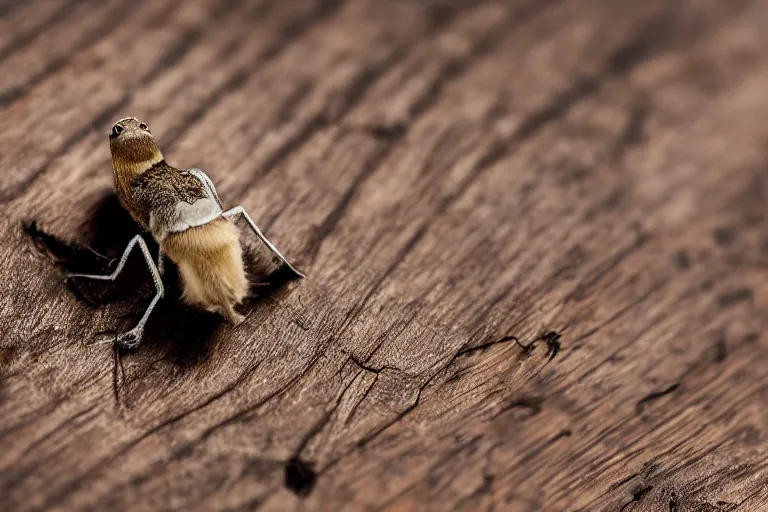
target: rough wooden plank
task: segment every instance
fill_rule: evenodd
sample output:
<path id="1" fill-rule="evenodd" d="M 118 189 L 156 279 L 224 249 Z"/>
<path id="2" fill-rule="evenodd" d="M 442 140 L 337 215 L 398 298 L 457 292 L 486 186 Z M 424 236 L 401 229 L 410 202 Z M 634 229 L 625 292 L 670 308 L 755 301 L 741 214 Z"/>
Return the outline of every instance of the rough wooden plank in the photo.
<path id="1" fill-rule="evenodd" d="M 6 263 L 0 302 L 0 486 L 4 507 L 13 510 L 87 509 L 280 510 L 763 510 L 768 508 L 766 342 L 766 153 L 768 6 L 758 0 L 723 1 L 402 1 L 188 2 L 176 9 L 170 2 L 68 4 L 38 0 L 8 8 L 0 41 L 0 165 L 0 253 Z M 113 258 L 136 231 L 110 192 L 109 156 L 104 134 L 113 120 L 129 113 L 147 118 L 172 163 L 201 167 L 213 177 L 225 202 L 244 205 L 310 279 L 256 293 L 244 324 L 233 329 L 177 303 L 178 284 L 169 276 L 170 296 L 149 324 L 147 343 L 133 354 L 85 344 L 98 332 L 127 325 L 151 292 L 139 264 L 110 292 L 98 286 L 65 287 L 61 270 L 107 268 L 99 253 Z"/>

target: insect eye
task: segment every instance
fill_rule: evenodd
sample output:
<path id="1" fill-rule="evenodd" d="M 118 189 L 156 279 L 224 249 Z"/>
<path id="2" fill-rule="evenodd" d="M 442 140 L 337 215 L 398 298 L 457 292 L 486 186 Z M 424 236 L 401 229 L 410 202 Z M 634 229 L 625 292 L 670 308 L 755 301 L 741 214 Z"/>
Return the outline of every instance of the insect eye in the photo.
<path id="1" fill-rule="evenodd" d="M 124 129 L 122 126 L 118 125 L 114 125 L 111 133 L 110 136 L 112 138 L 116 137 L 120 135 Z"/>
<path id="2" fill-rule="evenodd" d="M 144 130 L 148 130 L 148 128 L 147 124 L 143 123 L 140 123 L 139 126 L 140 129 Z"/>

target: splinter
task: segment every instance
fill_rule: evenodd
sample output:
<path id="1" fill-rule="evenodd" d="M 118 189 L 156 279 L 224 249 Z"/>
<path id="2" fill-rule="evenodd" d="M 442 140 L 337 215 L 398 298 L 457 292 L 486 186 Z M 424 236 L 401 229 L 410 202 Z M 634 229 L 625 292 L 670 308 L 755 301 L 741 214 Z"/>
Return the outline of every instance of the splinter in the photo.
<path id="1" fill-rule="evenodd" d="M 156 288 L 156 294 L 136 326 L 129 331 L 117 335 L 115 342 L 122 348 L 129 349 L 137 347 L 141 341 L 145 325 L 153 309 L 164 294 L 162 279 L 164 255 L 178 266 L 183 286 L 183 298 L 187 303 L 221 315 L 236 326 L 244 318 L 233 309 L 246 297 L 248 284 L 243 264 L 242 250 L 232 218 L 242 214 L 252 230 L 290 272 L 300 279 L 304 275 L 294 268 L 266 238 L 241 205 L 224 211 L 211 180 L 199 169 L 180 170 L 167 164 L 147 125 L 131 116 L 117 121 L 109 135 L 116 191 L 121 204 L 144 230 L 149 230 L 161 249 L 155 263 L 140 233 L 130 241 L 114 271 L 108 275 L 72 274 L 68 278 L 76 277 L 103 280 L 115 280 L 122 270 L 132 250 L 138 246 L 142 252 Z"/>

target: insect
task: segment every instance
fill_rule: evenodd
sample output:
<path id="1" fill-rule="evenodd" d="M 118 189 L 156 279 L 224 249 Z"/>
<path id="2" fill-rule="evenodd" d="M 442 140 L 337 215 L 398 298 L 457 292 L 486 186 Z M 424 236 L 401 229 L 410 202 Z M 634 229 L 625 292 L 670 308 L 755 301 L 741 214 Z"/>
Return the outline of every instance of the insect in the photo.
<path id="1" fill-rule="evenodd" d="M 303 274 L 294 268 L 264 235 L 241 205 L 224 211 L 211 179 L 199 169 L 180 170 L 167 163 L 147 125 L 135 118 L 127 117 L 114 124 L 109 135 L 116 192 L 121 204 L 144 231 L 149 231 L 160 248 L 156 264 L 141 234 L 137 234 L 126 247 L 114 271 L 108 275 L 71 274 L 67 277 L 114 281 L 123 269 L 130 254 L 137 246 L 142 252 L 156 289 L 156 293 L 136 326 L 127 332 L 118 334 L 114 342 L 124 349 L 135 349 L 141 342 L 145 325 L 154 308 L 165 293 L 162 279 L 165 256 L 177 265 L 183 285 L 183 301 L 205 310 L 218 313 L 236 326 L 244 318 L 233 309 L 247 296 L 248 283 L 243 264 L 242 251 L 234 221 L 239 216 L 244 217 L 250 228 L 295 278 L 304 278 Z"/>

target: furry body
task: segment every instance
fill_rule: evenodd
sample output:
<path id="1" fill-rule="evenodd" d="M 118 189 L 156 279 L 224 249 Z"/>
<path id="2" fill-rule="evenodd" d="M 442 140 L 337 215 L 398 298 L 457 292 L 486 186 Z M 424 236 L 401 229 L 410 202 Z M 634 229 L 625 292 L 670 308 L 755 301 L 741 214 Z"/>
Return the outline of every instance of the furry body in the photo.
<path id="1" fill-rule="evenodd" d="M 161 249 L 178 267 L 184 288 L 183 298 L 188 303 L 207 310 L 217 312 L 233 323 L 238 323 L 242 318 L 234 309 L 248 294 L 248 282 L 243 265 L 242 250 L 234 224 L 222 215 L 222 210 L 214 191 L 206 187 L 205 183 L 194 173 L 177 169 L 166 163 L 153 137 L 145 125 L 134 118 L 126 118 L 116 124 L 110 137 L 116 192 L 121 203 L 139 225 L 151 232 Z"/>
<path id="2" fill-rule="evenodd" d="M 165 254 L 177 264 L 184 284 L 184 292 L 183 297 L 186 302 L 220 314 L 232 322 L 237 324 L 243 318 L 234 311 L 234 306 L 241 302 L 248 292 L 248 282 L 244 271 L 241 247 L 238 238 L 238 233 L 233 223 L 226 219 L 220 218 L 210 223 L 191 228 L 183 232 L 173 233 L 166 238 L 161 247 Z"/>

